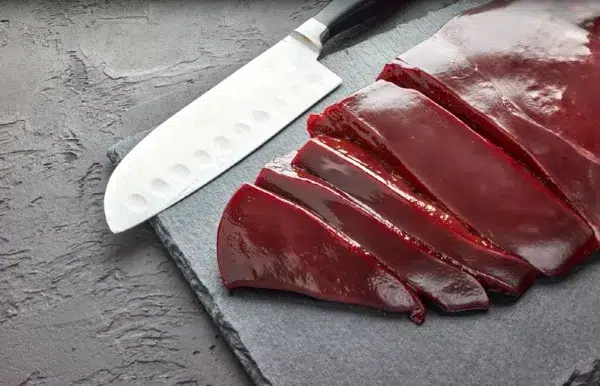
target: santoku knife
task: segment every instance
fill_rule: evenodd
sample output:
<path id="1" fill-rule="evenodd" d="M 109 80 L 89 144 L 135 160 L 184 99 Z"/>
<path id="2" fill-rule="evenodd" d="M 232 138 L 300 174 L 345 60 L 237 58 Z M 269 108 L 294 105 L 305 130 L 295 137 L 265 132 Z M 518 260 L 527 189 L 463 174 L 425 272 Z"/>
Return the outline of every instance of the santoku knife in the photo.
<path id="1" fill-rule="evenodd" d="M 362 21 L 377 8 L 390 3 L 385 0 L 334 0 L 319 13 L 286 37 L 164 122 L 144 138 L 121 162 L 113 172 L 106 189 L 104 200 L 105 216 L 110 229 L 115 233 L 124 231 L 154 216 L 213 180 L 261 146 L 296 118 L 340 85 L 342 80 L 318 61 L 324 43 L 330 38 Z"/>

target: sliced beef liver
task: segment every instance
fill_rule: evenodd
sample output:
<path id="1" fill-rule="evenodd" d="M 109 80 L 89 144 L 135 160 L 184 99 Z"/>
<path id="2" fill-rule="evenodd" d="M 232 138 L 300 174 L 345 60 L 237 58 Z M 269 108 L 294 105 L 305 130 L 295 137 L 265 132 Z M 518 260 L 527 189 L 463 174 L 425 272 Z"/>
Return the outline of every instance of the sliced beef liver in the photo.
<path id="1" fill-rule="evenodd" d="M 471 232 L 453 215 L 426 198 L 416 194 L 408 183 L 392 173 L 376 158 L 359 147 L 348 141 L 324 136 L 320 136 L 312 139 L 300 149 L 292 162 L 293 166 L 301 168 L 349 194 L 400 229 L 430 246 L 441 259 L 473 275 L 489 290 L 512 295 L 521 295 L 535 280 L 537 272 L 529 263 L 498 248 Z"/>
<path id="2" fill-rule="evenodd" d="M 255 185 L 269 190 L 306 208 L 319 216 L 326 222 L 356 242 L 367 251 L 372 254 L 398 277 L 421 295 L 433 301 L 446 311 L 452 312 L 487 309 L 490 304 L 484 289 L 477 280 L 468 274 L 438 259 L 423 245 L 409 235 L 382 220 L 350 197 L 319 179 L 301 170 L 291 169 L 289 157 L 269 164 L 260 172 Z"/>
<path id="3" fill-rule="evenodd" d="M 537 175 L 558 195 L 575 208 L 591 225 L 600 239 L 600 71 L 600 2 L 596 0 L 572 1 L 517 0 L 496 2 L 466 13 L 450 21 L 431 38 L 400 56 L 398 60 L 387 65 L 379 78 L 392 81 L 401 86 L 417 89 L 449 110 L 473 128 L 500 145 Z"/>
<path id="4" fill-rule="evenodd" d="M 354 241 L 343 235 L 317 217 L 301 207 L 253 185 L 245 184 L 234 195 L 225 209 L 218 229 L 217 254 L 220 273 L 226 288 L 250 287 L 290 291 L 325 300 L 367 306 L 393 312 L 408 313 L 415 323 L 422 323 L 424 319 L 424 307 L 414 293 L 390 273 L 370 254 L 366 252 Z"/>
<path id="5" fill-rule="evenodd" d="M 418 91 L 402 88 L 381 80 L 376 83 L 327 108 L 321 116 L 312 116 L 309 123 L 309 133 L 314 136 L 323 134 L 352 140 L 382 159 L 429 197 L 437 200 L 483 236 L 502 248 L 523 258 L 546 275 L 553 276 L 561 274 L 589 255 L 597 247 L 592 230 L 583 220 L 521 165 L 497 147 L 476 133 L 455 117 Z"/>

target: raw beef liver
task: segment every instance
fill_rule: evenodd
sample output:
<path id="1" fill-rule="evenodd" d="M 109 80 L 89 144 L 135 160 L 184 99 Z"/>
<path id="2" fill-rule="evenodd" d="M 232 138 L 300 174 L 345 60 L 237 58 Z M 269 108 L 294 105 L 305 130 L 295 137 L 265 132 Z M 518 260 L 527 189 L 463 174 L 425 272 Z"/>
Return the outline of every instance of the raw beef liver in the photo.
<path id="1" fill-rule="evenodd" d="M 386 66 L 380 77 L 406 87 L 417 89 L 446 108 L 472 127 L 501 146 L 535 173 L 562 198 L 575 208 L 592 226 L 600 239 L 600 69 L 600 1 L 594 0 L 564 2 L 544 0 L 495 1 L 457 17 L 447 24 L 431 38 L 402 55 L 395 61 Z"/>
<path id="2" fill-rule="evenodd" d="M 226 287 L 254 287 L 297 292 L 320 299 L 407 313 L 417 324 L 423 321 L 425 312 L 418 294 L 448 311 L 487 309 L 489 301 L 484 289 L 520 296 L 540 272 L 549 276 L 561 275 L 598 248 L 600 229 L 600 87 L 600 1 L 499 0 L 456 17 L 431 38 L 385 66 L 376 83 L 327 108 L 323 114 L 310 116 L 308 126 L 312 138 L 298 153 L 265 166 L 254 185 L 243 185 L 227 206 L 218 230 L 218 263 Z"/>
<path id="3" fill-rule="evenodd" d="M 413 321 L 421 324 L 424 319 L 424 307 L 412 291 L 393 276 L 370 255 L 352 240 L 339 233 L 314 215 L 292 203 L 253 185 L 245 184 L 234 195 L 225 209 L 218 229 L 217 256 L 220 273 L 226 288 L 251 287 L 291 291 L 324 300 L 367 306 L 394 312 L 408 313 Z"/>
<path id="4" fill-rule="evenodd" d="M 432 255 L 424 245 L 400 230 L 376 217 L 370 211 L 348 196 L 321 180 L 301 170 L 293 170 L 290 165 L 290 156 L 266 165 L 257 178 L 256 185 L 269 190 L 306 208 L 319 216 L 326 222 L 356 242 L 367 251 L 372 254 L 398 277 L 421 295 L 433 301 L 447 312 L 487 309 L 489 304 L 484 288 L 470 275 L 445 263 Z"/>
<path id="5" fill-rule="evenodd" d="M 532 266 L 523 260 L 497 248 L 471 232 L 457 219 L 450 213 L 424 197 L 417 195 L 406 181 L 393 174 L 377 159 L 349 141 L 322 136 L 310 140 L 297 154 L 292 162 L 293 166 L 301 168 L 349 194 L 364 204 L 397 227 L 430 246 L 441 259 L 473 275 L 489 290 L 514 295 L 521 295 L 535 280 L 537 272 Z"/>
<path id="6" fill-rule="evenodd" d="M 323 134 L 351 139 L 389 163 L 394 169 L 423 192 L 436 199 L 479 233 L 502 248 L 523 258 L 546 275 L 553 276 L 561 274 L 589 255 L 596 245 L 592 230 L 581 218 L 555 196 L 520 164 L 472 130 L 459 120 L 418 91 L 402 88 L 382 80 L 327 108 L 322 115 L 310 117 L 309 128 L 311 136 Z"/>

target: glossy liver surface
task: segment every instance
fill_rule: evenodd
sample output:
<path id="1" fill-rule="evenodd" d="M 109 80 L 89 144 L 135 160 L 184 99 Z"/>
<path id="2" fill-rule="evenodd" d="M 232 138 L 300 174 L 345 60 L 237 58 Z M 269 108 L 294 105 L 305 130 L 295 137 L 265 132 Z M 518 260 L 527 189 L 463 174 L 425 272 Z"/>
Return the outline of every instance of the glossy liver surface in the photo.
<path id="1" fill-rule="evenodd" d="M 355 141 L 387 162 L 399 173 L 424 193 L 437 200 L 482 235 L 504 249 L 522 257 L 548 276 L 559 275 L 588 255 L 595 244 L 592 231 L 574 212 L 557 198 L 524 167 L 420 92 L 400 87 L 382 80 L 327 108 L 321 116 L 312 119 L 309 128 L 311 136 L 322 134 L 349 139 Z"/>
<path id="2" fill-rule="evenodd" d="M 314 215 L 292 203 L 255 186 L 246 184 L 241 187 L 232 198 L 224 212 L 218 229 L 217 251 L 219 270 L 226 288 L 250 287 L 290 291 L 310 296 L 318 299 L 372 307 L 394 312 L 408 313 L 415 323 L 422 323 L 424 319 L 424 308 L 413 292 L 387 271 L 373 256 L 366 252 L 355 242 L 342 235 Z"/>
<path id="3" fill-rule="evenodd" d="M 470 275 L 447 264 L 433 255 L 427 247 L 409 235 L 376 216 L 372 212 L 343 193 L 319 179 L 301 170 L 293 170 L 287 159 L 279 162 L 269 164 L 262 170 L 257 179 L 256 184 L 295 202 L 319 216 L 326 222 L 355 241 L 391 270 L 395 275 L 425 298 L 433 301 L 446 311 L 452 312 L 487 309 L 489 304 L 484 288 Z"/>
<path id="4" fill-rule="evenodd" d="M 469 231 L 453 214 L 426 198 L 415 193 L 408 182 L 393 174 L 375 157 L 348 141 L 323 136 L 311 139 L 298 153 L 293 160 L 293 164 L 326 181 L 357 199 L 385 219 L 412 236 L 429 245 L 443 260 L 464 270 L 474 276 L 489 290 L 514 295 L 520 295 L 531 285 L 537 273 L 531 265 L 521 259 L 495 247 L 482 238 Z"/>
<path id="5" fill-rule="evenodd" d="M 481 133 L 500 145 L 539 176 L 560 196 L 576 208 L 594 228 L 596 234 L 600 235 L 600 202 L 597 198 L 600 185 L 600 11 L 600 2 L 594 0 L 561 2 L 555 1 L 522 0 L 494 2 L 466 13 L 450 21 L 432 37 L 404 54 L 386 66 L 380 77 L 406 87 L 417 89 L 436 101 Z"/>

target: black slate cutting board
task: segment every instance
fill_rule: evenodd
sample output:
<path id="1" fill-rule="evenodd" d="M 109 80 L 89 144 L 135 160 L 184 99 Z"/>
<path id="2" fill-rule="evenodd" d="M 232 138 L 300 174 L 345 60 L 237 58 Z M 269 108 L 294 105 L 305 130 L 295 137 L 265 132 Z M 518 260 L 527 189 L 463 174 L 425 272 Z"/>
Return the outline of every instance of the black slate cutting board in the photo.
<path id="1" fill-rule="evenodd" d="M 600 364 L 593 361 L 600 356 L 600 267 L 597 259 L 563 281 L 538 283 L 517 304 L 495 304 L 488 313 L 446 317 L 430 310 L 426 324 L 418 328 L 406 318 L 363 309 L 316 301 L 304 297 L 269 291 L 237 290 L 228 294 L 223 287 L 217 269 L 215 250 L 216 230 L 222 212 L 233 192 L 244 182 L 251 182 L 265 162 L 300 147 L 307 139 L 304 115 L 275 138 L 218 179 L 153 219 L 151 224 L 256 384 L 284 385 L 507 385 L 600 384 Z M 418 15 L 437 2 L 414 2 L 404 7 L 383 32 L 351 47 L 335 51 L 321 61 L 344 79 L 343 86 L 310 111 L 320 111 L 327 105 L 372 82 L 386 62 L 427 38 L 453 16 L 486 1 L 458 1 L 412 21 L 410 15 Z M 109 157 L 116 164 L 145 134 L 124 140 L 109 151 Z M 146 110 L 128 118 L 145 122 Z"/>

